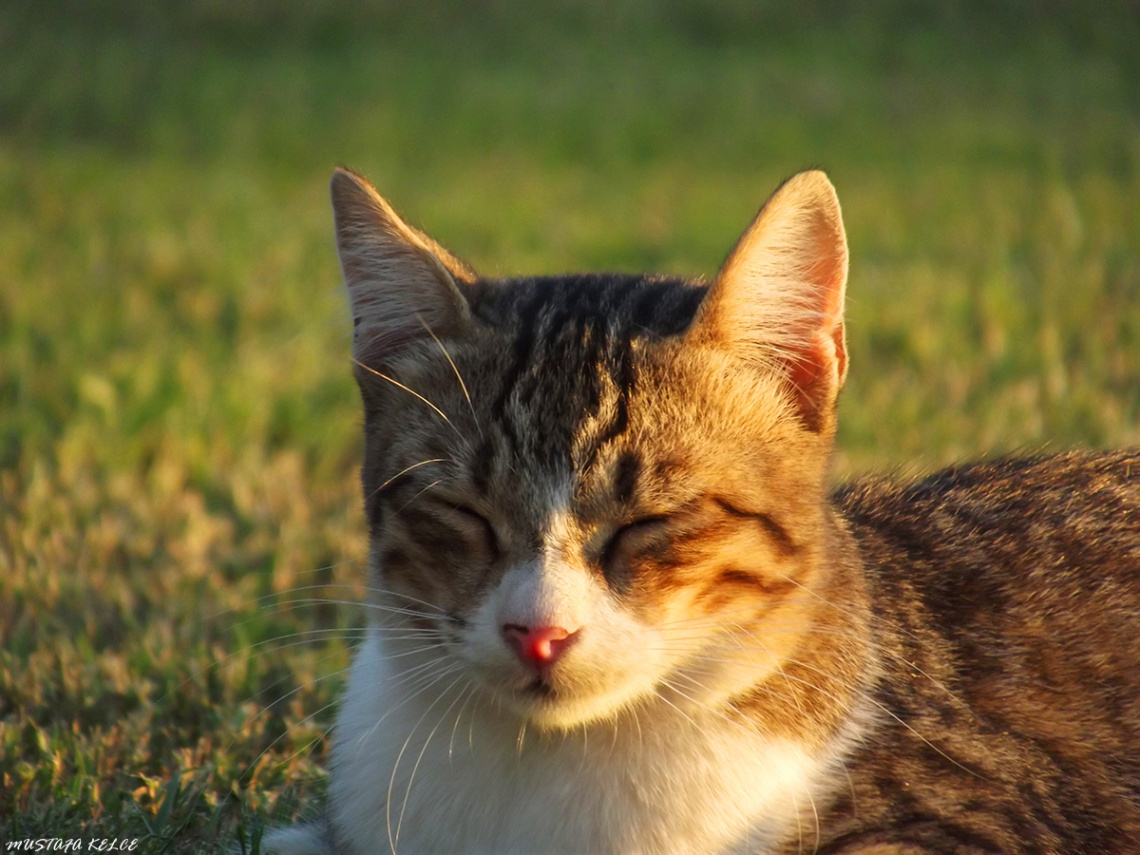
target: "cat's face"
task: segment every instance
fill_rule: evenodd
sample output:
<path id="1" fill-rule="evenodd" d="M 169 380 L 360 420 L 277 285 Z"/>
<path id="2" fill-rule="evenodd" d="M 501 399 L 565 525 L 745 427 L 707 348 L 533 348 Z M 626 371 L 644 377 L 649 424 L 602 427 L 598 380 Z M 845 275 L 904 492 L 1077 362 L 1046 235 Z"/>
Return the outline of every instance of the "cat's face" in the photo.
<path id="1" fill-rule="evenodd" d="M 811 315 L 804 330 L 765 346 L 762 329 L 740 330 L 750 311 L 729 290 L 756 270 L 737 258 L 751 252 L 772 202 L 742 241 L 712 289 L 680 281 L 621 276 L 591 276 L 495 281 L 480 280 L 427 239 L 403 225 L 366 184 L 342 172 L 333 182 L 342 257 L 357 316 L 356 353 L 366 415 L 365 499 L 371 529 L 373 585 L 380 618 L 410 653 L 470 680 L 512 713 L 545 727 L 572 727 L 657 698 L 679 707 L 717 703 L 777 668 L 807 626 L 818 563 L 824 483 L 833 427 L 833 408 L 845 365 L 839 319 L 846 252 L 797 267 L 834 286 L 803 289 L 820 305 L 798 307 Z M 809 236 L 837 222 L 810 208 Z M 775 304 L 763 323 L 796 323 Z M 769 629 L 759 646 L 752 631 L 761 623 Z"/>

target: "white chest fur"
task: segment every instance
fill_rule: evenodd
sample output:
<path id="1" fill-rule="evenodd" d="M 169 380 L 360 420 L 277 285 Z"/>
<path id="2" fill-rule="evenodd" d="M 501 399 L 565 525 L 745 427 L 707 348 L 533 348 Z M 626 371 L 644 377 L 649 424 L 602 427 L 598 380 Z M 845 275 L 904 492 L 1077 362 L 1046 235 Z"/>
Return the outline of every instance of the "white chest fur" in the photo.
<path id="1" fill-rule="evenodd" d="M 501 710 L 454 674 L 407 678 L 409 663 L 387 658 L 380 638 L 374 632 L 358 652 L 336 728 L 330 809 L 338 843 L 358 855 L 381 853 L 625 853 L 762 852 L 773 839 L 793 833 L 801 816 L 811 816 L 812 791 L 828 761 L 810 756 L 796 743 L 762 737 L 745 725 L 716 714 L 679 710 L 664 702 L 624 714 L 620 719 L 564 734 L 524 730 L 518 718 Z"/>

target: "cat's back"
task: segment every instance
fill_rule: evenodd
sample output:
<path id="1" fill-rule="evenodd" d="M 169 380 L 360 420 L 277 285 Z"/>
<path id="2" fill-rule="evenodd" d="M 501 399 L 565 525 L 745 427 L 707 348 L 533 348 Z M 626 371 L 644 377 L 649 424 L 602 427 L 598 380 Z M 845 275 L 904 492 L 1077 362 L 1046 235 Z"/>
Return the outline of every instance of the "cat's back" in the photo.
<path id="1" fill-rule="evenodd" d="M 881 481 L 858 482 L 836 491 L 835 501 L 859 542 L 873 580 L 887 591 L 907 586 L 940 617 L 946 629 L 987 626 L 995 618 L 1000 625 L 1036 622 L 1045 617 L 1091 630 L 1089 609 L 1122 607 L 1140 602 L 1140 449 L 1105 452 L 1075 452 L 1046 456 L 1005 459 L 950 468 L 908 485 Z M 1122 618 L 1140 620 L 1140 615 L 1125 610 Z"/>
<path id="2" fill-rule="evenodd" d="M 1000 460 L 954 468 L 910 484 L 864 482 L 841 488 L 833 498 L 863 554 L 873 606 L 873 628 L 884 671 L 876 699 L 886 733 L 854 763 L 852 787 L 835 805 L 837 830 L 847 825 L 860 846 L 874 841 L 874 827 L 911 828 L 916 845 L 941 841 L 947 851 L 1131 851 L 1140 837 L 1140 450 Z"/>

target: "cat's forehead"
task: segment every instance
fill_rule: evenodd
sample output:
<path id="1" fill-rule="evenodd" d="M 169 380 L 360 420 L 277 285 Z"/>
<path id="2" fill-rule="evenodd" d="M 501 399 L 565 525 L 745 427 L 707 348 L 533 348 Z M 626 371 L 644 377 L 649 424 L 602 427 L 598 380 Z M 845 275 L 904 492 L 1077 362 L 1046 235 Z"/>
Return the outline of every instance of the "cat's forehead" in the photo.
<path id="1" fill-rule="evenodd" d="M 432 402 L 431 408 L 398 387 L 382 386 L 403 407 L 377 411 L 374 443 L 386 468 L 380 482 L 423 460 L 444 459 L 452 461 L 451 488 L 464 484 L 504 513 L 519 515 L 519 529 L 540 528 L 550 512 L 562 508 L 592 516 L 605 513 L 613 500 L 626 505 L 651 485 L 669 484 L 671 490 L 684 489 L 693 468 L 678 463 L 712 457 L 713 436 L 720 428 L 741 434 L 742 413 L 753 409 L 730 405 L 736 400 L 765 401 L 755 388 L 760 372 L 744 370 L 721 351 L 684 342 L 708 288 L 700 282 L 616 273 L 478 281 L 462 287 L 473 318 L 451 337 L 421 341 L 394 372 L 397 379 Z M 424 490 L 440 476 L 427 466 L 401 479 Z M 756 409 L 766 422 L 771 406 Z"/>
<path id="2" fill-rule="evenodd" d="M 481 390 L 486 419 L 502 433 L 520 463 L 565 474 L 572 480 L 595 467 L 601 447 L 613 444 L 630 426 L 630 400 L 644 380 L 638 350 L 679 335 L 689 326 L 706 290 L 702 285 L 681 280 L 616 274 L 590 274 L 478 282 L 470 294 L 472 314 L 492 335 L 477 338 L 473 354 L 482 364 Z"/>
<path id="3" fill-rule="evenodd" d="M 480 321 L 497 329 L 529 339 L 567 338 L 569 332 L 591 330 L 625 336 L 632 340 L 644 336 L 663 338 L 683 332 L 690 324 L 707 289 L 703 283 L 676 278 L 614 273 L 608 274 L 589 273 L 506 279 L 482 279 L 466 288 L 473 315 Z"/>

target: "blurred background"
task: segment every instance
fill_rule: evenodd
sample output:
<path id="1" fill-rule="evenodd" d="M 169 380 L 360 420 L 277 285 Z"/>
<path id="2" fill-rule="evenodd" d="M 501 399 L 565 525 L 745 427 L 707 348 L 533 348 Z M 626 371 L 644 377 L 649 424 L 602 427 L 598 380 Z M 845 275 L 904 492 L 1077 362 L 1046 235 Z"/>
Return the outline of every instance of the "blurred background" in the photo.
<path id="1" fill-rule="evenodd" d="M 326 181 L 338 163 L 361 171 L 414 223 L 486 274 L 640 269 L 710 277 L 771 190 L 804 167 L 826 168 L 841 195 L 851 248 L 848 325 L 852 369 L 841 409 L 837 478 L 872 470 L 922 471 L 972 454 L 1140 443 L 1140 7 L 1130 0 L 756 3 L 742 0 L 609 0 L 605 2 L 266 0 L 15 2 L 0 8 L 0 838 L 138 837 L 153 851 L 210 851 L 240 833 L 253 849 L 261 821 L 311 814 L 346 652 L 356 632 L 365 547 L 356 487 L 360 421 L 348 363 L 348 322 L 333 245 Z"/>

